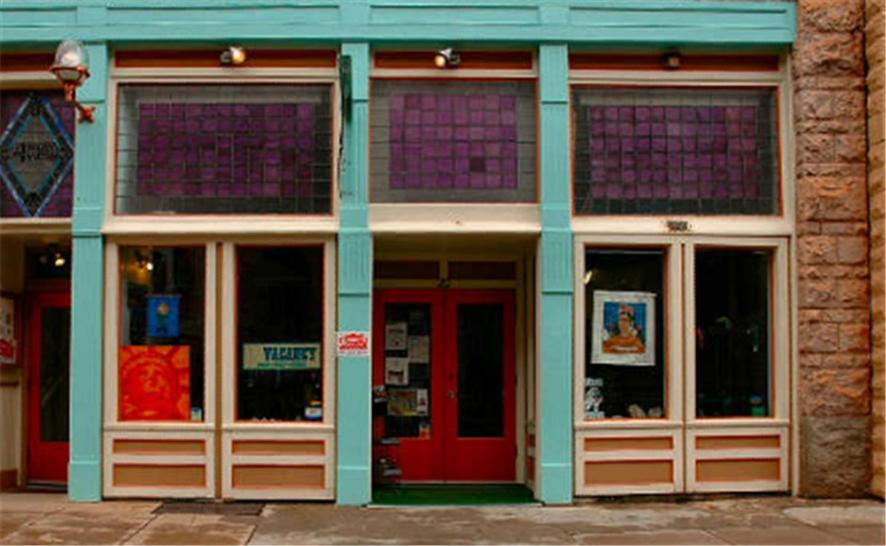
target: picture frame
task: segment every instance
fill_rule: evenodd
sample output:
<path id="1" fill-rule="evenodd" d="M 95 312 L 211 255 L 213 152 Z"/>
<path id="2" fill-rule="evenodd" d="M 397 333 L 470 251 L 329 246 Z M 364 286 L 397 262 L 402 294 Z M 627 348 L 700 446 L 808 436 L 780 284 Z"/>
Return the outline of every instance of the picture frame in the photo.
<path id="1" fill-rule="evenodd" d="M 655 344 L 655 293 L 636 291 L 616 291 L 594 290 L 593 295 L 593 305 L 591 347 L 591 364 L 598 364 L 632 366 L 652 366 L 656 365 Z"/>

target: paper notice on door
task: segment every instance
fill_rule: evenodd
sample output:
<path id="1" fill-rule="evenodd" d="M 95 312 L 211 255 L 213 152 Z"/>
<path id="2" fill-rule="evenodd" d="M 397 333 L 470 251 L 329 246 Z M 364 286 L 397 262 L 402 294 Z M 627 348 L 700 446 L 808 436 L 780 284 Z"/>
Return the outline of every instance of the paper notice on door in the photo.
<path id="1" fill-rule="evenodd" d="M 429 336 L 408 336 L 408 357 L 410 362 L 417 363 L 429 363 L 429 349 L 430 347 Z"/>
<path id="2" fill-rule="evenodd" d="M 407 334 L 408 328 L 406 322 L 396 322 L 392 323 L 387 323 L 385 327 L 385 349 L 394 351 L 405 350 L 407 349 Z"/>
<path id="3" fill-rule="evenodd" d="M 428 389 L 417 389 L 416 396 L 416 414 L 419 416 L 428 416 L 429 410 Z"/>
<path id="4" fill-rule="evenodd" d="M 404 386 L 409 384 L 409 362 L 408 358 L 394 357 L 387 357 L 385 360 L 385 383 L 389 385 Z"/>

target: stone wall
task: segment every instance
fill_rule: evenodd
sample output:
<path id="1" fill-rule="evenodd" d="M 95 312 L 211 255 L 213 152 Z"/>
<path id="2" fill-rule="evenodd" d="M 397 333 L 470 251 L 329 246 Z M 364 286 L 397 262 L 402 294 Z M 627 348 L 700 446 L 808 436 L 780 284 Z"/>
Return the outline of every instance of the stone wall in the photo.
<path id="1" fill-rule="evenodd" d="M 864 24 L 864 0 L 798 0 L 798 34 L 792 55 L 795 101 L 798 255 L 799 358 L 800 494 L 813 497 L 838 497 L 866 495 L 870 484 L 870 325 L 866 159 Z"/>
<path id="2" fill-rule="evenodd" d="M 872 437 L 872 479 L 871 492 L 884 498 L 884 450 L 884 408 L 886 404 L 884 397 L 884 375 L 886 371 L 886 351 L 884 351 L 886 330 L 884 322 L 884 305 L 886 298 L 884 287 L 884 246 L 884 210 L 886 206 L 886 196 L 884 190 L 884 134 L 886 123 L 884 119 L 884 78 L 886 74 L 884 63 L 884 24 L 884 0 L 866 0 L 866 51 L 868 67 L 868 174 L 870 209 L 870 249 L 872 320 L 872 414 L 873 418 Z"/>

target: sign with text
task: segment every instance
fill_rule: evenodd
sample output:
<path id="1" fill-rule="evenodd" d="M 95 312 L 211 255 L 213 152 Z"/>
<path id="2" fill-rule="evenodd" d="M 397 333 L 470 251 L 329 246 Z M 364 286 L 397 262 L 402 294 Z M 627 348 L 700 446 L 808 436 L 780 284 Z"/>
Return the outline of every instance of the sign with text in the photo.
<path id="1" fill-rule="evenodd" d="M 243 369 L 248 370 L 297 370 L 320 369 L 321 347 L 319 343 L 244 343 L 243 348 Z"/>
<path id="2" fill-rule="evenodd" d="M 339 331 L 337 334 L 337 353 L 339 357 L 368 357 L 370 354 L 369 333 L 356 331 Z"/>

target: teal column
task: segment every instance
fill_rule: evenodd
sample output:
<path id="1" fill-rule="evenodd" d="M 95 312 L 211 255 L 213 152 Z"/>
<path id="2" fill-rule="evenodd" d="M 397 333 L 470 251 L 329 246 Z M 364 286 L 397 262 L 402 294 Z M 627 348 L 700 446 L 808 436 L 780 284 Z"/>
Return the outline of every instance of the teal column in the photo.
<path id="1" fill-rule="evenodd" d="M 101 232 L 104 210 L 106 173 L 108 112 L 106 101 L 108 77 L 108 52 L 105 43 L 87 43 L 91 76 L 77 92 L 77 99 L 83 104 L 95 107 L 94 122 L 77 123 L 75 143 L 74 168 L 75 175 L 72 220 L 72 285 L 70 375 L 70 453 L 68 495 L 72 501 L 98 501 L 101 497 L 102 364 L 103 300 L 103 242 Z"/>
<path id="2" fill-rule="evenodd" d="M 572 361 L 573 331 L 573 267 L 570 195 L 570 159 L 568 93 L 568 48 L 564 45 L 541 45 L 539 51 L 540 127 L 540 170 L 542 231 L 539 244 L 540 288 L 539 322 L 540 326 L 539 357 L 538 424 L 537 428 L 540 462 L 540 500 L 547 504 L 571 503 L 573 487 Z"/>
<path id="3" fill-rule="evenodd" d="M 352 102 L 350 116 L 344 119 L 344 153 L 340 197 L 340 230 L 338 238 L 338 330 L 343 331 L 371 331 L 372 256 L 372 238 L 367 222 L 369 113 L 368 108 L 370 54 L 368 43 L 347 43 L 342 45 L 341 55 L 350 57 L 352 69 Z M 371 356 L 363 357 L 342 357 L 338 359 L 337 420 L 337 465 L 336 498 L 340 505 L 361 505 L 371 502 Z"/>

